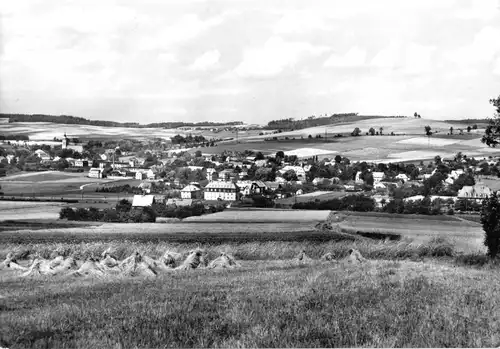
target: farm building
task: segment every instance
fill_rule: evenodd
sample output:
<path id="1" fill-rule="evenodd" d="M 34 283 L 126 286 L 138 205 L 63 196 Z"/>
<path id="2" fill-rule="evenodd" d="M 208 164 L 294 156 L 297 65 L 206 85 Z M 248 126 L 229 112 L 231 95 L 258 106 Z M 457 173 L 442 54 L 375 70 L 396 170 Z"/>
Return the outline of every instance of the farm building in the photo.
<path id="1" fill-rule="evenodd" d="M 89 164 L 88 160 L 87 160 L 77 159 L 79 160 L 75 160 L 75 162 L 74 166 L 77 167 L 85 167 L 89 166 Z"/>
<path id="2" fill-rule="evenodd" d="M 213 179 L 213 174 L 217 171 L 213 168 L 207 168 L 206 171 L 206 178 L 210 181 L 214 180 Z"/>
<path id="3" fill-rule="evenodd" d="M 135 177 L 135 179 L 142 180 L 146 179 L 146 174 L 143 172 L 136 172 Z"/>
<path id="4" fill-rule="evenodd" d="M 186 199 L 197 199 L 201 198 L 201 192 L 200 188 L 194 185 L 190 184 L 191 185 L 188 185 L 181 190 L 181 198 Z"/>
<path id="5" fill-rule="evenodd" d="M 190 206 L 193 204 L 193 200 L 191 199 L 185 199 L 171 198 L 167 200 L 166 203 L 167 206 L 174 205 L 179 207 L 184 206 Z"/>
<path id="6" fill-rule="evenodd" d="M 134 195 L 132 205 L 132 207 L 146 207 L 151 206 L 154 202 L 155 204 L 155 196 L 153 195 Z"/>
<path id="7" fill-rule="evenodd" d="M 146 173 L 147 179 L 152 180 L 153 180 L 157 179 L 159 171 L 155 168 L 150 168 Z"/>
<path id="8" fill-rule="evenodd" d="M 92 168 L 89 170 L 88 177 L 95 178 L 103 178 L 103 169 L 101 168 Z"/>
<path id="9" fill-rule="evenodd" d="M 479 184 L 477 184 L 473 186 L 464 186 L 458 193 L 458 198 L 474 199 L 478 200 L 482 200 L 490 196 L 492 192 L 490 188 L 489 188 L 483 184 L 477 183 Z"/>
<path id="10" fill-rule="evenodd" d="M 236 197 L 237 195 L 238 189 L 234 183 L 230 182 L 225 182 L 219 181 L 217 182 L 211 182 L 205 187 L 204 196 L 204 200 L 215 200 L 236 201 Z"/>

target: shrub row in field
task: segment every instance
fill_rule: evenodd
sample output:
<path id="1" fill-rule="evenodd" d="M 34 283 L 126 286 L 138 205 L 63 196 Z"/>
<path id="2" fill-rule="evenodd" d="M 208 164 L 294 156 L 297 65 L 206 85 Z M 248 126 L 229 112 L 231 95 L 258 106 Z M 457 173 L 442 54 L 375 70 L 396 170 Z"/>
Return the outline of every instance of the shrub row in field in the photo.
<path id="1" fill-rule="evenodd" d="M 362 195 L 350 195 L 340 198 L 335 198 L 330 200 L 324 201 L 318 201 L 310 202 L 296 203 L 291 207 L 294 209 L 321 210 L 334 210 L 338 211 L 340 210 L 363 211 L 361 212 L 373 211 L 375 208 L 375 200 L 369 197 Z"/>
<path id="2" fill-rule="evenodd" d="M 79 208 L 75 209 L 68 207 L 62 208 L 59 215 L 60 219 L 66 219 L 74 221 L 90 221 L 113 222 L 142 223 L 140 222 L 155 222 L 156 217 L 178 218 L 182 219 L 192 216 L 199 216 L 203 214 L 219 212 L 225 209 L 225 205 L 212 205 L 206 206 L 197 203 L 189 206 L 180 206 L 172 205 L 154 204 L 150 207 L 134 208 L 128 200 L 124 199 L 116 204 L 115 208 L 109 208 L 101 210 L 93 207 L 88 208 Z"/>

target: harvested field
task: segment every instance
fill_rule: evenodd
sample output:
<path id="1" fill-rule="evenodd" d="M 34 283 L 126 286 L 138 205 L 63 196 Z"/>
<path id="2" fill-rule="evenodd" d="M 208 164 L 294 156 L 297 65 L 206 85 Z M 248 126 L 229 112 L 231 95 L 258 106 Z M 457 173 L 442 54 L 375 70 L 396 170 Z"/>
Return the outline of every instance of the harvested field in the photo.
<path id="1" fill-rule="evenodd" d="M 0 221 L 7 220 L 16 220 L 39 219 L 58 219 L 60 209 L 66 205 L 65 203 L 49 202 L 38 202 L 16 201 L 0 201 Z"/>
<path id="2" fill-rule="evenodd" d="M 417 243 L 425 243 L 436 237 L 442 237 L 451 241 L 457 250 L 469 253 L 474 252 L 484 252 L 485 248 L 483 244 L 484 233 L 481 226 L 477 223 L 460 220 L 450 216 L 401 215 L 376 214 L 351 212 L 347 214 L 340 212 L 339 214 L 344 217 L 342 221 L 334 224 L 344 232 L 352 233 L 361 232 L 368 237 L 369 233 L 380 234 L 394 234 L 399 235 L 404 238 L 408 238 Z"/>
<path id="3" fill-rule="evenodd" d="M 416 138 L 411 138 L 398 141 L 397 143 L 409 144 L 416 145 L 426 146 L 429 145 L 434 147 L 435 146 L 444 146 L 454 144 L 460 142 L 460 140 L 458 139 L 449 139 L 434 137 L 414 137 Z"/>
<path id="4" fill-rule="evenodd" d="M 401 261 L 370 261 L 359 264 L 344 264 L 328 262 L 291 264 L 286 261 L 248 262 L 237 269 L 197 270 L 173 274 L 165 273 L 153 278 L 78 279 L 69 283 L 66 277 L 32 278 L 4 277 L 0 285 L 1 322 L 0 342 L 3 347 L 117 347 L 125 344 L 129 347 L 161 347 L 168 343 L 173 347 L 449 347 L 498 347 L 500 343 L 496 325 L 500 320 L 500 278 L 496 270 L 455 267 L 436 261 L 421 262 Z M 359 319 L 369 319 L 369 326 Z"/>
<path id="5" fill-rule="evenodd" d="M 215 222 L 226 223 L 261 223 L 265 222 L 269 223 L 278 222 L 276 223 L 307 222 L 316 222 L 326 220 L 329 214 L 329 211 L 297 210 L 262 210 L 256 209 L 254 210 L 228 210 L 208 215 L 200 216 L 194 216 L 184 219 L 185 222 Z"/>

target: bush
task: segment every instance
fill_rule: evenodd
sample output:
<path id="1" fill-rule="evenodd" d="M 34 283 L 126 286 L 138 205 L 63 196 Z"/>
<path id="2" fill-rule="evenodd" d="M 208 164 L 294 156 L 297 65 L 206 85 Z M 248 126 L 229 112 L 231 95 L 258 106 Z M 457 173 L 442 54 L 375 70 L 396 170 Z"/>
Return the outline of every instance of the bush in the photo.
<path id="1" fill-rule="evenodd" d="M 460 255 L 455 258 L 455 263 L 462 265 L 471 266 L 482 266 L 486 265 L 489 261 L 489 259 L 486 255 L 480 254 L 463 254 L 465 255 Z"/>
<path id="2" fill-rule="evenodd" d="M 451 207 L 447 212 L 448 215 L 454 215 L 454 211 Z"/>
<path id="3" fill-rule="evenodd" d="M 62 219 L 75 220 L 75 213 L 73 209 L 69 207 L 65 207 L 61 209 L 59 213 L 59 219 Z"/>

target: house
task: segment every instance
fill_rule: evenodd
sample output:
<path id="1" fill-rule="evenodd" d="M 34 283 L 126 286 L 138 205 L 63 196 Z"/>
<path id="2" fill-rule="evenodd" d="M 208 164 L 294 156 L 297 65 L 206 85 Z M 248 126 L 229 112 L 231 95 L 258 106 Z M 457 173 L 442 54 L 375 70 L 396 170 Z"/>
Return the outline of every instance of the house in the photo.
<path id="1" fill-rule="evenodd" d="M 251 184 L 250 192 L 253 194 L 263 194 L 267 190 L 267 186 L 264 182 L 260 181 L 253 181 Z"/>
<path id="2" fill-rule="evenodd" d="M 157 169 L 155 168 L 150 168 L 146 173 L 146 175 L 147 179 L 152 180 L 158 179 L 157 178 L 159 173 Z"/>
<path id="3" fill-rule="evenodd" d="M 210 181 L 214 180 L 213 179 L 213 174 L 217 171 L 213 168 L 207 168 L 206 171 L 206 178 Z"/>
<path id="4" fill-rule="evenodd" d="M 251 188 L 252 182 L 250 181 L 238 181 L 237 180 L 236 185 L 241 193 L 246 196 L 251 194 Z"/>
<path id="5" fill-rule="evenodd" d="M 230 169 L 226 169 L 219 172 L 218 175 L 219 180 L 226 181 L 230 180 L 231 177 L 234 176 L 234 171 Z"/>
<path id="6" fill-rule="evenodd" d="M 128 160 L 128 163 L 130 167 L 137 167 L 139 164 L 138 160 L 134 158 L 132 158 Z"/>
<path id="7" fill-rule="evenodd" d="M 142 172 L 136 172 L 135 177 L 135 179 L 142 180 L 146 179 L 147 175 L 146 177 L 146 173 Z"/>
<path id="8" fill-rule="evenodd" d="M 180 207 L 183 206 L 190 206 L 193 204 L 193 200 L 191 199 L 183 199 L 175 198 L 171 198 L 166 201 L 166 206 L 173 205 Z"/>
<path id="9" fill-rule="evenodd" d="M 134 195 L 132 205 L 132 207 L 146 207 L 151 206 L 154 202 L 155 204 L 155 196 L 153 195 Z"/>
<path id="10" fill-rule="evenodd" d="M 88 177 L 93 178 L 103 178 L 103 171 L 105 171 L 101 168 L 92 168 L 89 170 Z"/>
<path id="11" fill-rule="evenodd" d="M 76 162 L 75 163 L 74 166 L 77 167 L 85 167 L 89 166 L 88 160 L 78 159 L 74 161 Z"/>
<path id="12" fill-rule="evenodd" d="M 267 160 L 265 159 L 261 160 L 257 160 L 255 161 L 255 165 L 258 167 L 262 167 L 266 165 L 267 164 Z"/>
<path id="13" fill-rule="evenodd" d="M 483 184 L 477 183 L 476 185 L 472 186 L 464 186 L 458 193 L 458 198 L 473 199 L 478 200 L 482 200 L 490 196 L 492 192 L 492 190 Z"/>
<path id="14" fill-rule="evenodd" d="M 273 182 L 268 181 L 264 182 L 266 186 L 269 190 L 273 192 L 277 190 L 282 188 L 282 184 L 277 182 Z"/>
<path id="15" fill-rule="evenodd" d="M 155 194 L 154 197 L 154 202 L 157 203 L 166 204 L 167 199 L 166 196 L 166 195 Z"/>
<path id="16" fill-rule="evenodd" d="M 409 179 L 409 177 L 405 174 L 401 173 L 394 177 L 396 179 L 402 180 L 403 182 L 407 182 Z"/>
<path id="17" fill-rule="evenodd" d="M 203 167 L 201 166 L 187 166 L 187 168 L 188 168 L 192 171 L 203 170 Z"/>
<path id="18" fill-rule="evenodd" d="M 385 173 L 383 172 L 372 172 L 373 178 L 374 180 L 374 184 L 377 183 L 381 182 L 384 178 L 385 177 Z"/>
<path id="19" fill-rule="evenodd" d="M 294 171 L 297 176 L 298 179 L 302 181 L 305 181 L 306 179 L 306 172 L 304 168 L 300 166 L 286 166 L 281 169 L 278 171 L 282 174 L 286 173 L 286 172 L 291 170 Z"/>
<path id="20" fill-rule="evenodd" d="M 138 187 L 139 188 L 143 190 L 143 192 L 148 193 L 148 195 L 151 191 L 152 187 L 152 183 L 150 182 L 141 182 Z"/>
<path id="21" fill-rule="evenodd" d="M 111 165 L 111 166 L 113 169 L 117 169 L 124 168 L 129 166 L 128 162 L 113 162 Z"/>
<path id="22" fill-rule="evenodd" d="M 230 182 L 224 182 L 219 181 L 215 182 L 211 182 L 205 187 L 204 194 L 204 200 L 217 200 L 232 201 L 236 201 L 238 189 L 234 183 Z"/>
<path id="23" fill-rule="evenodd" d="M 200 188 L 194 185 L 190 184 L 191 185 L 188 185 L 181 190 L 181 198 L 184 199 L 197 199 L 201 198 L 201 192 Z"/>

